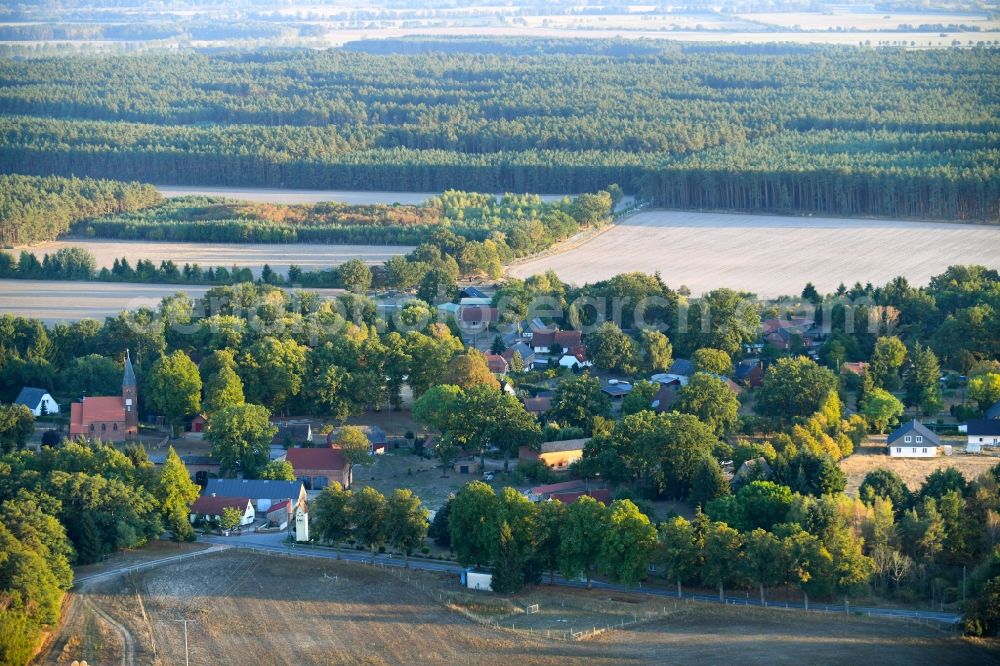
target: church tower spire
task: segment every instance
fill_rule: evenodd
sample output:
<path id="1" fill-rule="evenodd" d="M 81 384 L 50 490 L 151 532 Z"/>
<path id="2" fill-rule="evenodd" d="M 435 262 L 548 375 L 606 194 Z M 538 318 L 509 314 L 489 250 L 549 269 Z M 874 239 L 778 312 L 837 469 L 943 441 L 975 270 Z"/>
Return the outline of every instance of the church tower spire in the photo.
<path id="1" fill-rule="evenodd" d="M 130 358 L 129 350 L 126 350 L 125 366 L 122 384 L 122 389 L 123 403 L 125 414 L 126 437 L 136 437 L 138 433 L 137 404 L 137 383 L 135 373 Z"/>

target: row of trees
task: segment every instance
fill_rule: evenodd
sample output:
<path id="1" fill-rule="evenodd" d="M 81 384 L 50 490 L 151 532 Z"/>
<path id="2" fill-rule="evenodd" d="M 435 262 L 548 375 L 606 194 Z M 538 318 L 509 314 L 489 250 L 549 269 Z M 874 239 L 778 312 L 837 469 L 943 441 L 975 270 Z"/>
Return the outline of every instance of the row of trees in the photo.
<path id="1" fill-rule="evenodd" d="M 72 224 L 82 219 L 108 214 L 134 211 L 159 202 L 161 198 L 158 192 L 150 185 L 87 178 L 41 177 L 8 174 L 0 176 L 0 245 L 19 245 L 54 239 L 69 230 Z"/>
<path id="2" fill-rule="evenodd" d="M 343 489 L 339 483 L 332 483 L 313 501 L 311 509 L 313 537 L 318 540 L 335 545 L 347 542 L 371 549 L 372 562 L 379 548 L 387 545 L 404 555 L 404 565 L 408 567 L 408 556 L 422 546 L 429 529 L 428 512 L 421 504 L 420 500 L 408 489 L 396 489 L 388 499 L 373 487 L 365 487 L 356 492 Z"/>
<path id="3" fill-rule="evenodd" d="M 70 565 L 94 563 L 118 549 L 139 547 L 168 529 L 179 539 L 194 539 L 189 519 L 189 507 L 200 492 L 172 447 L 162 468 L 155 469 L 140 446 L 121 450 L 100 442 L 68 441 L 57 447 L 43 446 L 39 453 L 19 452 L 0 455 L 0 553 L 0 596 L 4 601 L 0 614 L 0 664 L 25 664 L 34 656 L 41 634 L 58 624 L 63 593 L 72 586 L 73 574 Z"/>

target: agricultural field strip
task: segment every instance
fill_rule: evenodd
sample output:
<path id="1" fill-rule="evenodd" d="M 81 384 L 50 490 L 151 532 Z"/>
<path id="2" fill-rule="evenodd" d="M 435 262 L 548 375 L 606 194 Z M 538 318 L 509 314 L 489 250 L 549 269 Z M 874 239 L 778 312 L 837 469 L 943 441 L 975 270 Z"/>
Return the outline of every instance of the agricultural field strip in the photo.
<path id="1" fill-rule="evenodd" d="M 926 284 L 929 277 L 960 261 L 1000 269 L 1000 227 L 994 226 L 871 219 L 850 219 L 662 211 L 656 210 L 633 215 L 598 236 L 563 253 L 555 253 L 511 267 L 509 274 L 520 279 L 552 269 L 565 281 L 576 284 L 601 280 L 627 271 L 660 272 L 670 286 L 687 285 L 695 296 L 718 287 L 733 287 L 767 297 L 798 293 L 808 280 L 822 292 L 832 292 L 840 282 L 884 283 L 901 273 L 914 284 Z M 900 261 L 899 247 L 908 247 L 907 261 Z"/>

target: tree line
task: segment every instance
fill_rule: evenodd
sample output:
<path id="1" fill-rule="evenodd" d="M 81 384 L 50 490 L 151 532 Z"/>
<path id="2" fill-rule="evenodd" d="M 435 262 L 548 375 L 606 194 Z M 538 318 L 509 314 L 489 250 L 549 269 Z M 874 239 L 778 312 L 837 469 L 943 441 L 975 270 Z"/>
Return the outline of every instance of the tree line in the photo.
<path id="1" fill-rule="evenodd" d="M 3 64 L 1 170 L 41 174 L 91 174 L 151 182 L 324 188 L 565 192 L 594 191 L 613 181 L 662 205 L 693 207 L 996 220 L 995 133 L 994 49 L 905 51 L 823 47 L 735 49 L 662 45 L 590 53 L 534 52 L 501 59 L 469 42 L 466 49 L 387 47 L 393 53 L 371 53 L 371 49 L 265 53 L 252 56 L 147 54 L 137 56 L 41 58 Z M 114 77 L 129 72 L 125 87 Z"/>
<path id="2" fill-rule="evenodd" d="M 84 178 L 40 177 L 8 174 L 0 176 L 0 245 L 19 245 L 54 239 L 68 231 L 74 223 L 81 219 L 113 213 L 131 212 L 159 202 L 161 198 L 158 192 L 150 185 Z"/>
<path id="3" fill-rule="evenodd" d="M 0 542 L 4 556 L 0 561 L 0 664 L 26 664 L 34 655 L 43 633 L 58 626 L 63 594 L 73 585 L 72 565 L 93 563 L 120 549 L 140 547 L 169 529 L 178 540 L 195 538 L 189 519 L 189 507 L 200 492 L 172 447 L 161 470 L 154 468 L 140 445 L 121 450 L 98 441 L 90 444 L 81 441 L 66 441 L 57 446 L 43 446 L 38 453 L 22 451 L 0 455 Z"/>

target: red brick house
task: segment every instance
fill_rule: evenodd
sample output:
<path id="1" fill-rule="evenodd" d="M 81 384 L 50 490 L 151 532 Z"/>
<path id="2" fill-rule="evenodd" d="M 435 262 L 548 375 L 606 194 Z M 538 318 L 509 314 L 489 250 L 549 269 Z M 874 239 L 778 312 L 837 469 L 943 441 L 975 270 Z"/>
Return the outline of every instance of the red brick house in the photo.
<path id="1" fill-rule="evenodd" d="M 509 368 L 507 360 L 501 355 L 486 352 L 485 357 L 490 372 L 503 375 L 507 373 Z"/>
<path id="2" fill-rule="evenodd" d="M 136 438 L 138 434 L 137 405 L 137 384 L 134 370 L 127 352 L 126 355 L 121 396 L 105 396 L 83 397 L 80 402 L 71 403 L 69 430 L 70 437 L 82 436 L 90 440 L 100 439 L 104 441 L 119 442 Z"/>
<path id="3" fill-rule="evenodd" d="M 564 350 L 573 350 L 578 348 L 582 348 L 582 332 L 574 330 L 567 330 L 565 331 L 539 331 L 534 333 L 531 340 L 531 344 L 536 354 L 548 354 L 551 347 L 558 344 Z"/>
<path id="4" fill-rule="evenodd" d="M 352 477 L 351 472 L 351 466 L 342 450 L 334 447 L 324 447 L 320 448 L 290 448 L 286 454 L 286 459 L 293 467 L 297 480 L 301 481 L 307 490 L 321 490 L 334 482 L 340 483 L 345 489 L 350 487 Z"/>

